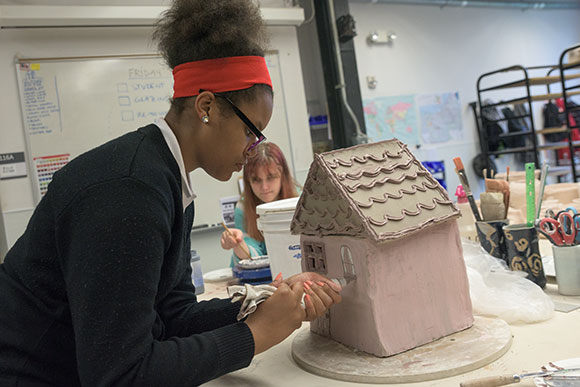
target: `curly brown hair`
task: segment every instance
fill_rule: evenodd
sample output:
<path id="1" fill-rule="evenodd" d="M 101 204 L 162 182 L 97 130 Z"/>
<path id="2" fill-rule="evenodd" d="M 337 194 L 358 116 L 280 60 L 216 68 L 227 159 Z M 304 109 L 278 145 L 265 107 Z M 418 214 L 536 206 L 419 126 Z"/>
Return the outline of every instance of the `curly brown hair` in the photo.
<path id="1" fill-rule="evenodd" d="M 157 44 L 160 52 L 170 68 L 188 62 L 234 56 L 264 56 L 268 42 L 267 30 L 258 6 L 253 0 L 174 0 L 171 7 L 161 15 L 160 20 L 156 23 L 152 38 Z M 235 102 L 242 100 L 251 100 L 255 99 L 257 89 L 270 88 L 265 85 L 257 85 L 245 90 L 223 93 Z M 184 108 L 187 97 L 174 99 L 171 103 L 180 110 Z"/>

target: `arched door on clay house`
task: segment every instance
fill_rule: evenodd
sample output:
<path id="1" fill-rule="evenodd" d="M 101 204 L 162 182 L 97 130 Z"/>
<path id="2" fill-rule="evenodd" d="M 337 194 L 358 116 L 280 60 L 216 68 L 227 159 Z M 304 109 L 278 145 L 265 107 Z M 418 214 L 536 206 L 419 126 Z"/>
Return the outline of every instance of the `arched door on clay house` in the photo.
<path id="1" fill-rule="evenodd" d="M 349 247 L 345 245 L 342 245 L 340 251 L 343 270 L 343 274 L 344 278 L 356 278 L 356 273 L 352 253 Z"/>

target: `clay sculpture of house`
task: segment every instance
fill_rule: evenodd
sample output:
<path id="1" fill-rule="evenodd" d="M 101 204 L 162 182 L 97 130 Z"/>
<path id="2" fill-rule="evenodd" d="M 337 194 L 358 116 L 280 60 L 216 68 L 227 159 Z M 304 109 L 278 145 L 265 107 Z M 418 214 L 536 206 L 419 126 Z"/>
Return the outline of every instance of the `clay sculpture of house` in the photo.
<path id="1" fill-rule="evenodd" d="M 350 282 L 342 290 L 342 302 L 334 306 L 323 316 L 311 323 L 311 331 L 363 351 L 382 357 L 386 357 L 408 350 L 470 327 L 474 322 L 468 284 L 457 221 L 460 214 L 446 192 L 401 141 L 395 139 L 376 143 L 365 144 L 315 155 L 291 224 L 292 234 L 301 234 L 302 270 L 319 272 L 331 278 L 346 278 Z"/>

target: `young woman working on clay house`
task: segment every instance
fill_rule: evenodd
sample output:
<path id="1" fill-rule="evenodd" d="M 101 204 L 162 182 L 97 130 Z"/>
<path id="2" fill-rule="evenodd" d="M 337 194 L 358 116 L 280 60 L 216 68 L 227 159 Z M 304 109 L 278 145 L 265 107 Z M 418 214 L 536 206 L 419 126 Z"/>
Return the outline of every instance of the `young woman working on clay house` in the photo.
<path id="1" fill-rule="evenodd" d="M 191 187 L 189 172 L 200 168 L 219 181 L 227 181 L 234 171 L 239 171 L 255 149 L 272 114 L 272 88 L 264 57 L 265 26 L 253 0 L 176 0 L 158 23 L 154 36 L 174 76 L 174 97 L 166 117 L 78 156 L 55 174 L 48 190 L 36 208 L 23 235 L 8 252 L 0 269 L 0 386 L 194 386 L 249 365 L 253 356 L 284 340 L 304 321 L 323 315 L 332 304 L 340 301 L 339 288 L 325 277 L 308 272 L 274 283 L 278 290 L 243 321 L 236 320 L 241 305 L 228 299 L 197 302 L 191 278 L 190 234 L 194 216 L 194 188 L 203 195 L 203 187 Z M 304 291 L 303 281 L 320 281 L 324 285 Z M 304 309 L 300 302 L 305 291 Z"/>
<path id="2" fill-rule="evenodd" d="M 230 232 L 224 231 L 221 238 L 221 244 L 224 249 L 233 249 L 231 261 L 231 267 L 235 266 L 241 259 L 248 259 L 252 257 L 268 255 L 263 236 L 257 227 L 256 205 L 297 196 L 296 184 L 290 173 L 287 162 L 280 148 L 274 143 L 266 142 L 258 145 L 256 155 L 248 159 L 244 167 L 243 174 L 244 191 L 241 200 L 237 203 L 235 211 L 235 228 L 229 228 Z"/>

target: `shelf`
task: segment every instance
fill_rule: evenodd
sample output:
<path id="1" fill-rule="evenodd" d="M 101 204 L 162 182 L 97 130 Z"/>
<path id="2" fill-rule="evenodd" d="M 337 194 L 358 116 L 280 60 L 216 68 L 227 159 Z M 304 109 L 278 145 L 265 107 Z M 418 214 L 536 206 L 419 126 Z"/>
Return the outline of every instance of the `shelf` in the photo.
<path id="1" fill-rule="evenodd" d="M 517 132 L 503 133 L 499 135 L 500 138 L 504 138 L 520 136 L 524 136 L 534 134 L 530 131 L 519 131 Z"/>
<path id="2" fill-rule="evenodd" d="M 544 101 L 550 99 L 554 99 L 561 98 L 563 97 L 562 93 L 551 93 L 547 94 L 537 95 L 531 96 L 531 100 L 534 101 Z M 580 91 L 576 91 L 569 93 L 565 93 L 570 96 L 575 95 L 580 95 Z M 527 101 L 527 98 L 520 99 L 524 102 Z"/>
<path id="3" fill-rule="evenodd" d="M 568 131 L 568 129 L 565 125 L 561 127 L 555 127 L 542 129 L 535 132 L 537 134 L 546 134 L 563 133 Z M 520 135 L 529 135 L 534 134 L 530 131 L 520 131 L 518 132 L 504 133 L 499 135 L 500 138 L 512 137 Z"/>
<path id="4" fill-rule="evenodd" d="M 576 105 L 578 106 L 571 106 L 567 108 L 568 113 L 569 112 L 573 111 L 580 110 L 580 105 Z"/>
<path id="5" fill-rule="evenodd" d="M 561 78 L 558 74 L 554 76 L 550 76 L 529 78 L 528 81 L 530 86 L 548 85 L 561 82 Z M 526 86 L 526 82 L 525 79 L 488 88 L 480 90 L 483 92 L 493 90 L 510 88 Z M 569 80 L 576 79 L 580 78 L 580 74 L 573 74 L 565 76 L 565 80 Z"/>
<path id="6" fill-rule="evenodd" d="M 530 116 L 529 114 L 525 114 L 525 115 L 516 116 L 508 118 L 503 118 L 495 120 L 486 120 L 486 123 L 495 123 L 504 121 L 508 121 L 514 119 L 514 120 L 516 119 L 529 118 Z M 488 106 L 490 105 L 485 105 Z"/>
<path id="7" fill-rule="evenodd" d="M 567 141 L 562 141 L 564 142 L 552 143 L 538 146 L 537 149 L 540 150 L 555 150 L 560 149 L 569 148 L 569 145 Z M 572 144 L 573 148 L 580 147 L 580 141 L 574 141 L 573 140 Z"/>
<path id="8" fill-rule="evenodd" d="M 535 150 L 534 147 L 519 147 L 515 148 L 511 148 L 499 151 L 492 151 L 488 152 L 488 154 L 493 155 L 498 155 L 516 153 L 520 153 L 524 152 L 533 151 Z"/>
<path id="9" fill-rule="evenodd" d="M 570 62 L 566 64 L 562 65 L 562 69 L 564 70 L 573 68 L 578 67 L 580 67 L 580 59 L 579 61 L 571 62 Z"/>
<path id="10" fill-rule="evenodd" d="M 553 150 L 568 148 L 569 147 L 568 142 L 563 142 L 555 143 L 551 143 L 543 145 L 539 145 L 535 150 L 533 146 L 511 148 L 499 151 L 488 152 L 488 154 L 493 155 L 498 155 L 514 153 L 519 153 L 538 150 L 538 151 Z M 572 144 L 573 147 L 580 147 L 580 141 L 574 141 Z"/>
<path id="11" fill-rule="evenodd" d="M 534 95 L 530 97 L 532 102 L 549 100 L 552 99 L 562 98 L 563 97 L 562 93 L 549 93 L 547 94 Z M 524 97 L 522 98 L 517 98 L 509 100 L 483 106 L 483 109 L 498 106 L 511 104 L 515 104 L 524 103 L 528 101 L 528 97 Z M 569 96 L 580 95 L 580 90 L 575 91 L 566 93 L 568 97 Z"/>
<path id="12" fill-rule="evenodd" d="M 565 166 L 551 166 L 548 171 L 548 175 L 553 176 L 563 176 L 567 175 L 571 173 L 570 168 L 571 167 L 567 165 Z"/>
<path id="13" fill-rule="evenodd" d="M 571 90 L 577 89 L 580 88 L 580 84 L 577 84 L 579 85 L 575 85 L 570 87 L 565 88 L 566 91 Z"/>
<path id="14" fill-rule="evenodd" d="M 561 126 L 563 127 L 557 127 L 547 128 L 539 130 L 536 131 L 537 134 L 549 134 L 566 132 L 569 129 L 565 126 Z"/>

